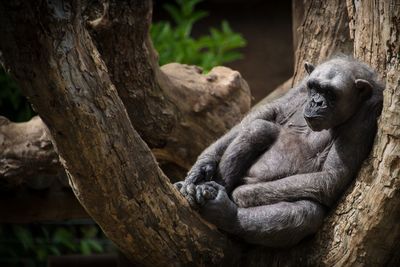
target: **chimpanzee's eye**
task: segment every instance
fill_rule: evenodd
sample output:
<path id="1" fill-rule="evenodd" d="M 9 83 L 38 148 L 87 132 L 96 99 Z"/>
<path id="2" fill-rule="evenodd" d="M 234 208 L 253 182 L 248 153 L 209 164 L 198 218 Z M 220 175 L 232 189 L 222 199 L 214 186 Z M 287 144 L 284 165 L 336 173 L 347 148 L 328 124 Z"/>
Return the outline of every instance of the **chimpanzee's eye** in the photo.
<path id="1" fill-rule="evenodd" d="M 307 84 L 306 89 L 308 93 L 308 95 L 312 95 L 313 91 L 313 90 L 312 86 L 308 85 Z"/>
<path id="2" fill-rule="evenodd" d="M 307 88 L 309 95 L 313 95 L 319 92 L 321 88 L 318 82 L 314 81 L 315 80 L 311 80 L 307 82 Z"/>
<path id="3" fill-rule="evenodd" d="M 316 88 L 309 88 L 308 92 L 309 96 L 313 96 L 318 92 L 314 89 Z"/>
<path id="4" fill-rule="evenodd" d="M 335 95 L 332 89 L 327 89 L 325 92 L 326 98 L 330 101 L 336 100 L 335 99 Z"/>

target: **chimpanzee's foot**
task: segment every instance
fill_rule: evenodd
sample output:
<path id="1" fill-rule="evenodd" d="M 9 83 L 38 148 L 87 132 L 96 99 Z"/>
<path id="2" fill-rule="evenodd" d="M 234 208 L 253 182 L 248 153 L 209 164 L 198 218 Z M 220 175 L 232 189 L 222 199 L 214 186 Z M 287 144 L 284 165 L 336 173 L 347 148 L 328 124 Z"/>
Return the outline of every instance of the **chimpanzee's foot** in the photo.
<path id="1" fill-rule="evenodd" d="M 197 203 L 199 206 L 203 206 L 206 202 L 206 201 L 211 200 L 216 198 L 218 193 L 218 187 L 217 187 L 213 185 L 216 182 L 209 182 L 196 186 L 196 194 L 195 198 Z"/>

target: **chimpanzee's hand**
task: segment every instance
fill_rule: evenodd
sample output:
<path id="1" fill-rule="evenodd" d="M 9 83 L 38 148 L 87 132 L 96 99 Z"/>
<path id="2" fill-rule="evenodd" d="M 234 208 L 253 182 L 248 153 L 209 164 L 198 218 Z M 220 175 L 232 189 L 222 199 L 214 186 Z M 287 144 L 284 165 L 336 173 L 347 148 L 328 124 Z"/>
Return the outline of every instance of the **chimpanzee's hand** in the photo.
<path id="1" fill-rule="evenodd" d="M 213 181 L 196 186 L 196 195 L 195 199 L 197 204 L 199 208 L 199 213 L 208 221 L 214 224 L 219 228 L 224 230 L 231 231 L 235 227 L 237 218 L 237 207 L 230 199 L 225 190 L 224 186 L 220 185 Z"/>
<path id="2" fill-rule="evenodd" d="M 256 194 L 254 194 L 255 190 L 255 186 L 251 184 L 248 185 L 243 185 L 236 187 L 233 191 L 231 196 L 233 201 L 238 207 L 245 208 L 253 206 L 258 206 L 261 204 L 257 202 L 259 198 Z M 262 200 L 262 204 L 271 204 L 275 202 L 267 203 L 271 199 L 263 197 Z"/>
<path id="3" fill-rule="evenodd" d="M 185 179 L 185 183 L 189 184 L 191 183 L 196 184 L 200 182 L 207 181 L 211 180 L 215 174 L 217 169 L 217 163 L 215 160 L 211 159 L 201 159 L 196 162 L 188 173 Z"/>
<path id="4" fill-rule="evenodd" d="M 197 209 L 198 209 L 198 205 L 195 198 L 196 192 L 196 185 L 192 183 L 192 184 L 185 185 L 185 181 L 181 181 L 174 183 L 174 185 L 183 195 L 189 203 L 192 208 Z M 185 186 L 184 194 L 182 191 L 183 191 L 182 189 Z"/>
<path id="5" fill-rule="evenodd" d="M 195 196 L 195 185 L 203 182 L 211 180 L 214 175 L 215 175 L 217 167 L 217 161 L 210 159 L 201 159 L 196 162 L 192 168 L 188 173 L 184 181 L 176 183 L 175 185 L 185 197 L 194 198 Z M 190 200 L 188 198 L 189 202 L 190 204 Z"/>

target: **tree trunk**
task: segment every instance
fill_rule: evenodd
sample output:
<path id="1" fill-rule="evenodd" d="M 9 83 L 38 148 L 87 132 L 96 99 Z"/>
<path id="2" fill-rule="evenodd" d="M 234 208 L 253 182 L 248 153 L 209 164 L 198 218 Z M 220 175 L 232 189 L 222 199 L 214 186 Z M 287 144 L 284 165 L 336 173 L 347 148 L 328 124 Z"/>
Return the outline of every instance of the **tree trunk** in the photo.
<path id="1" fill-rule="evenodd" d="M 205 130 L 200 128 L 228 109 L 240 114 L 246 105 L 216 108 L 227 95 L 235 99 L 246 94 L 245 86 L 237 73 L 217 68 L 219 75 L 200 76 L 196 68 L 179 65 L 171 65 L 158 69 L 145 31 L 148 20 L 138 20 L 142 15 L 148 17 L 150 4 L 145 1 L 128 1 L 130 5 L 120 4 L 126 12 L 118 13 L 118 5 L 110 4 L 101 19 L 89 24 L 100 34 L 95 38 L 100 48 L 100 55 L 83 25 L 78 2 L 72 1 L 55 1 L 33 3 L 21 1 L 3 3 L 0 12 L 2 42 L 0 44 L 6 63 L 48 127 L 55 141 L 61 160 L 69 175 L 71 185 L 79 200 L 104 231 L 132 261 L 145 266 L 182 265 L 215 265 L 232 264 L 279 266 L 397 266 L 399 259 L 395 253 L 400 235 L 398 220 L 400 216 L 399 196 L 400 144 L 399 140 L 400 50 L 399 40 L 400 30 L 400 2 L 395 0 L 389 1 L 293 1 L 296 38 L 296 66 L 292 83 L 297 83 L 303 75 L 303 64 L 305 60 L 316 63 L 337 52 L 351 53 L 375 67 L 386 82 L 383 111 L 373 151 L 357 178 L 316 236 L 291 249 L 273 250 L 236 243 L 199 218 L 173 188 L 157 165 L 148 146 L 141 139 L 133 127 L 143 128 L 140 132 L 155 153 L 169 159 L 175 157 L 174 152 L 181 143 L 185 149 L 190 148 L 190 134 L 210 132 L 195 149 L 196 153 L 208 142 L 238 118 L 233 118 L 213 132 L 209 126 Z M 165 125 L 159 136 L 146 139 L 163 115 L 150 115 L 129 105 L 146 96 L 147 92 L 155 95 L 153 106 L 161 100 L 163 104 L 154 109 L 162 113 L 167 110 Z M 177 107 L 176 102 L 181 94 L 199 96 L 202 89 L 214 94 L 216 88 L 208 85 L 225 78 L 233 84 L 221 89 L 217 98 L 206 98 Z M 101 25 L 117 19 L 114 32 L 138 31 L 139 37 L 133 36 L 128 45 L 122 46 L 123 40 L 115 39 L 122 54 L 115 56 L 106 53 L 118 53 L 118 46 L 107 45 L 109 31 Z M 122 55 L 131 47 L 139 49 L 127 54 L 140 58 L 136 66 L 128 66 L 138 61 L 125 61 Z M 178 165 L 188 167 L 190 160 L 183 159 L 186 152 L 177 153 L 175 161 Z M 187 75 L 195 75 L 201 83 L 199 90 L 185 91 L 195 87 Z M 150 116 L 150 129 L 138 116 Z M 169 140 L 171 135 L 185 140 Z M 201 123 L 194 122 L 197 113 Z M 142 84 L 147 90 L 139 91 Z M 216 109 L 209 114 L 210 106 Z M 127 18 L 119 20 L 116 15 Z"/>
<path id="2" fill-rule="evenodd" d="M 347 1 L 346 5 L 343 1 L 308 1 L 299 10 L 304 10 L 304 16 L 295 15 L 298 10 L 294 9 L 295 18 L 304 18 L 296 32 L 302 32 L 297 40 L 295 82 L 300 79 L 299 73 L 304 72 L 302 64 L 306 60 L 316 64 L 328 56 L 340 52 L 348 51 L 350 43 L 355 57 L 373 66 L 381 75 L 386 84 L 384 95 L 384 106 L 379 123 L 377 135 L 375 139 L 374 148 L 355 181 L 326 221 L 323 227 L 314 238 L 290 250 L 280 251 L 272 251 L 261 248 L 249 256 L 250 262 L 255 263 L 263 262 L 268 266 L 398 266 L 400 261 L 397 251 L 400 234 L 400 203 L 399 198 L 400 179 L 400 132 L 399 128 L 400 92 L 400 45 L 399 41 L 400 31 L 399 17 L 400 1 L 365 1 L 359 2 Z M 293 1 L 295 7 L 301 3 Z"/>
<path id="3" fill-rule="evenodd" d="M 148 32 L 151 20 L 151 1 L 143 1 L 134 8 L 129 5 L 129 1 L 113 1 L 105 7 L 103 16 L 89 23 L 92 34 L 97 42 L 112 82 L 118 90 L 118 94 L 125 106 L 132 124 L 150 148 L 161 165 L 173 181 L 180 180 L 204 148 L 237 123 L 250 108 L 251 96 L 247 83 L 238 72 L 224 67 L 213 68 L 207 75 L 202 74 L 202 68 L 174 63 L 159 67 L 156 54 L 149 39 Z M 58 165 L 58 157 L 49 145 L 48 152 L 33 153 L 31 148 L 26 149 L 33 161 L 40 162 L 40 172 L 36 167 L 27 173 L 23 170 L 10 172 L 7 164 L 0 165 L 0 173 L 7 173 L 2 177 L 12 184 L 16 184 L 35 176 L 62 171 Z M 7 163 L 15 160 L 11 155 L 21 153 L 13 143 L 5 143 L 1 145 L 11 153 L 0 153 Z M 46 127 L 37 117 L 19 127 L 31 128 L 35 127 L 37 132 L 44 132 Z M 37 134 L 26 132 L 26 139 L 36 143 L 43 141 L 50 142 L 50 137 L 44 135 L 39 138 Z M 9 130 L 6 126 L 0 128 L 0 136 L 7 136 Z M 24 158 L 18 155 L 17 160 L 27 162 Z"/>
<path id="4" fill-rule="evenodd" d="M 108 237 L 133 261 L 143 265 L 159 266 L 166 262 L 176 265 L 187 264 L 192 261 L 205 265 L 233 259 L 236 252 L 234 244 L 212 226 L 203 221 L 197 213 L 191 210 L 184 198 L 175 190 L 167 178 L 158 167 L 150 150 L 131 125 L 127 112 L 110 79 L 105 65 L 85 28 L 81 15 L 79 1 L 14 1 L 1 3 L 0 15 L 4 40 L 0 46 L 4 56 L 5 63 L 12 71 L 21 88 L 42 118 L 55 141 L 61 162 L 66 170 L 74 193 L 93 219 L 100 225 Z M 130 1 L 131 8 L 140 10 L 142 1 Z"/>

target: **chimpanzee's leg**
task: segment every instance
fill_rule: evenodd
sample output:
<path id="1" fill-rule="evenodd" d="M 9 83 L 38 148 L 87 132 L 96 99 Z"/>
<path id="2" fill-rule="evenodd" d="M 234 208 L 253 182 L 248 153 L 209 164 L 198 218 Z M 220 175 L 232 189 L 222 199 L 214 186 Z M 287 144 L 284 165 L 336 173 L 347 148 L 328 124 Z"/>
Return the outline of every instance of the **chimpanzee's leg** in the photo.
<path id="1" fill-rule="evenodd" d="M 227 148 L 222 157 L 219 163 L 218 169 L 219 175 L 216 180 L 225 186 L 228 193 L 239 183 L 241 178 L 245 175 L 253 162 L 266 150 L 274 143 L 278 136 L 281 128 L 275 123 L 264 120 L 258 119 L 253 121 L 243 129 Z"/>
<path id="2" fill-rule="evenodd" d="M 207 220 L 223 230 L 238 236 L 250 243 L 264 245 L 272 247 L 284 247 L 291 246 L 296 244 L 305 237 L 316 232 L 322 224 L 326 212 L 326 208 L 317 202 L 310 200 L 301 200 L 290 202 L 283 201 L 269 205 L 245 208 L 238 208 L 232 201 L 226 193 L 225 187 L 213 181 L 200 185 L 196 186 L 196 200 L 199 205 L 200 214 Z"/>
<path id="3" fill-rule="evenodd" d="M 322 224 L 326 212 L 324 207 L 318 203 L 307 200 L 292 202 L 280 202 L 275 204 L 263 206 L 247 208 L 238 208 L 238 214 L 239 228 L 232 231 L 250 243 L 260 244 L 272 247 L 284 247 L 291 246 L 296 244 L 305 237 L 316 232 Z"/>

